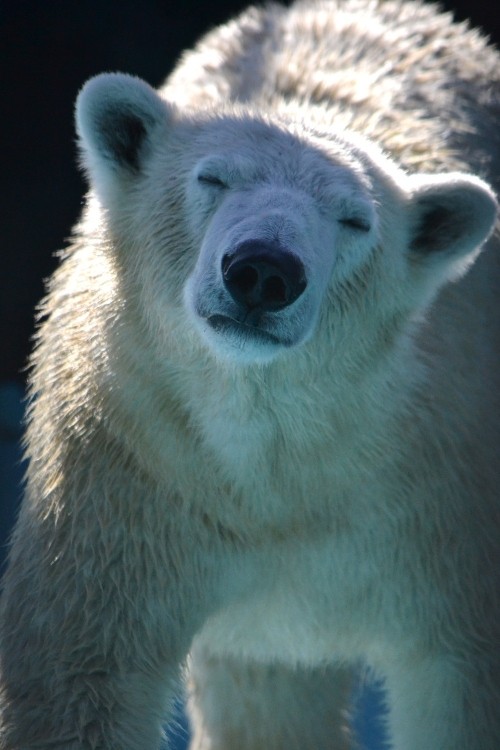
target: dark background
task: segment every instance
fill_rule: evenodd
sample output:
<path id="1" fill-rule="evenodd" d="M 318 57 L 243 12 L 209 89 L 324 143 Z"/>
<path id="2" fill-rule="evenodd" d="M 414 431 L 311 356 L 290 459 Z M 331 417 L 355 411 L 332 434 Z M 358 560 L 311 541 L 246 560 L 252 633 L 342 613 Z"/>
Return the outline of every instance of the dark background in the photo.
<path id="1" fill-rule="evenodd" d="M 73 107 L 77 92 L 87 78 L 102 71 L 121 71 L 139 75 L 155 86 L 160 84 L 184 48 L 191 46 L 204 31 L 235 14 L 249 3 L 245 0 L 183 0 L 176 2 L 165 0 L 0 0 L 0 243 L 0 569 L 4 560 L 5 545 L 21 492 L 22 467 L 20 442 L 23 409 L 24 371 L 33 331 L 34 309 L 43 292 L 43 281 L 55 267 L 54 252 L 62 248 L 80 211 L 85 187 L 76 165 Z M 459 0 L 440 4 L 454 12 L 457 19 L 471 18 L 473 24 L 482 27 L 497 44 L 500 40 L 500 16 L 496 3 L 486 0 Z M 379 693 L 362 693 L 362 708 L 357 722 L 366 747 L 381 748 L 382 737 L 370 718 L 380 699 Z"/>

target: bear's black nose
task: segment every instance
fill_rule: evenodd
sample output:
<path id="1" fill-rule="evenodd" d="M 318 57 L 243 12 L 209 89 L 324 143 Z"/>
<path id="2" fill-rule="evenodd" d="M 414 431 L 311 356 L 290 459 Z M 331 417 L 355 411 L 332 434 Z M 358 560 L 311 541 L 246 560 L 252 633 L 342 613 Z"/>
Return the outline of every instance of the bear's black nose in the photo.
<path id="1" fill-rule="evenodd" d="M 257 308 L 264 311 L 276 311 L 292 304 L 303 292 L 307 285 L 304 265 L 295 255 L 277 244 L 259 240 L 250 240 L 241 244 L 232 252 L 224 255 L 222 262 L 222 272 L 225 286 L 235 301 L 248 310 Z"/>

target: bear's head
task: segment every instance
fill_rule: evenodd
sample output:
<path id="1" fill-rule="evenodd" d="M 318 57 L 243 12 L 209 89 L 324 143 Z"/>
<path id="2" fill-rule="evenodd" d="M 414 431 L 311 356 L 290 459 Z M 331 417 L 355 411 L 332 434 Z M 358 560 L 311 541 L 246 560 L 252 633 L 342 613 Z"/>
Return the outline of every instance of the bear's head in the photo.
<path id="1" fill-rule="evenodd" d="M 77 100 L 77 123 L 83 162 L 112 241 L 108 243 L 130 285 L 147 290 L 148 315 L 159 325 L 175 310 L 201 346 L 221 360 L 239 364 L 268 363 L 313 339 L 321 327 L 359 338 L 359 330 L 418 315 L 445 281 L 458 277 L 466 270 L 494 228 L 497 208 L 493 193 L 482 180 L 465 174 L 407 175 L 364 138 L 344 132 L 324 132 L 307 122 L 307 111 L 282 111 L 271 117 L 238 104 L 220 111 L 180 111 L 141 80 L 121 74 L 105 74 L 88 81 Z"/>

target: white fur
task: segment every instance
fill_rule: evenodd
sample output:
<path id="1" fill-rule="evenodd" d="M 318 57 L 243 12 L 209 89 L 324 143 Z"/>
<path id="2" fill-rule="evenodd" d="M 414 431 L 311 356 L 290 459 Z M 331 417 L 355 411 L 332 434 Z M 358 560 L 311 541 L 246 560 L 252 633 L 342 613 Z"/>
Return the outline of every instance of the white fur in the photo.
<path id="1" fill-rule="evenodd" d="M 495 240 L 481 253 L 494 228 L 497 208 L 485 165 L 497 159 L 497 136 L 485 137 L 491 113 L 471 53 L 479 49 L 490 76 L 499 58 L 477 36 L 416 3 L 317 0 L 283 8 L 254 9 L 209 36 L 185 58 L 160 93 L 126 74 L 105 74 L 87 82 L 77 101 L 76 121 L 91 192 L 71 250 L 52 280 L 33 364 L 27 496 L 15 534 L 2 609 L 1 750 L 45 748 L 145 750 L 159 746 L 161 724 L 187 653 L 194 750 L 345 749 L 352 746 L 346 719 L 350 667 L 365 661 L 388 684 L 390 737 L 396 750 L 499 750 L 498 497 L 498 282 Z M 474 82 L 481 110 L 470 150 L 464 138 L 465 99 Z M 247 310 L 239 297 L 269 270 L 271 282 Z M 419 57 L 421 49 L 445 47 L 442 58 Z M 464 91 L 452 78 L 458 68 L 468 77 Z M 247 253 L 249 265 L 231 265 Z M 414 65 L 430 66 L 415 77 Z"/>

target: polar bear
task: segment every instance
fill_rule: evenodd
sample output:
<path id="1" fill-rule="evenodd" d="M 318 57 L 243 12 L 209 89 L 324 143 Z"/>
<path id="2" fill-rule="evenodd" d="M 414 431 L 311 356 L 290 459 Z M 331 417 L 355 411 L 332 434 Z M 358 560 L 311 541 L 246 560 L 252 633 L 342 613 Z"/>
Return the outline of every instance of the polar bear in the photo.
<path id="1" fill-rule="evenodd" d="M 32 365 L 26 496 L 12 542 L 1 611 L 1 750 L 146 750 L 160 747 L 161 728 L 181 676 L 187 671 L 194 750 L 341 750 L 356 745 L 347 719 L 352 669 L 363 661 L 386 681 L 389 707 L 388 723 L 394 750 L 497 750 L 500 746 L 500 610 L 498 594 L 499 464 L 498 266 L 495 189 L 500 155 L 498 54 L 478 33 L 419 2 L 356 0 L 300 0 L 290 7 L 253 8 L 207 36 L 179 64 L 160 92 L 125 74 L 103 74 L 84 85 L 75 108 L 82 163 L 91 184 L 86 209 L 46 296 Z"/>

